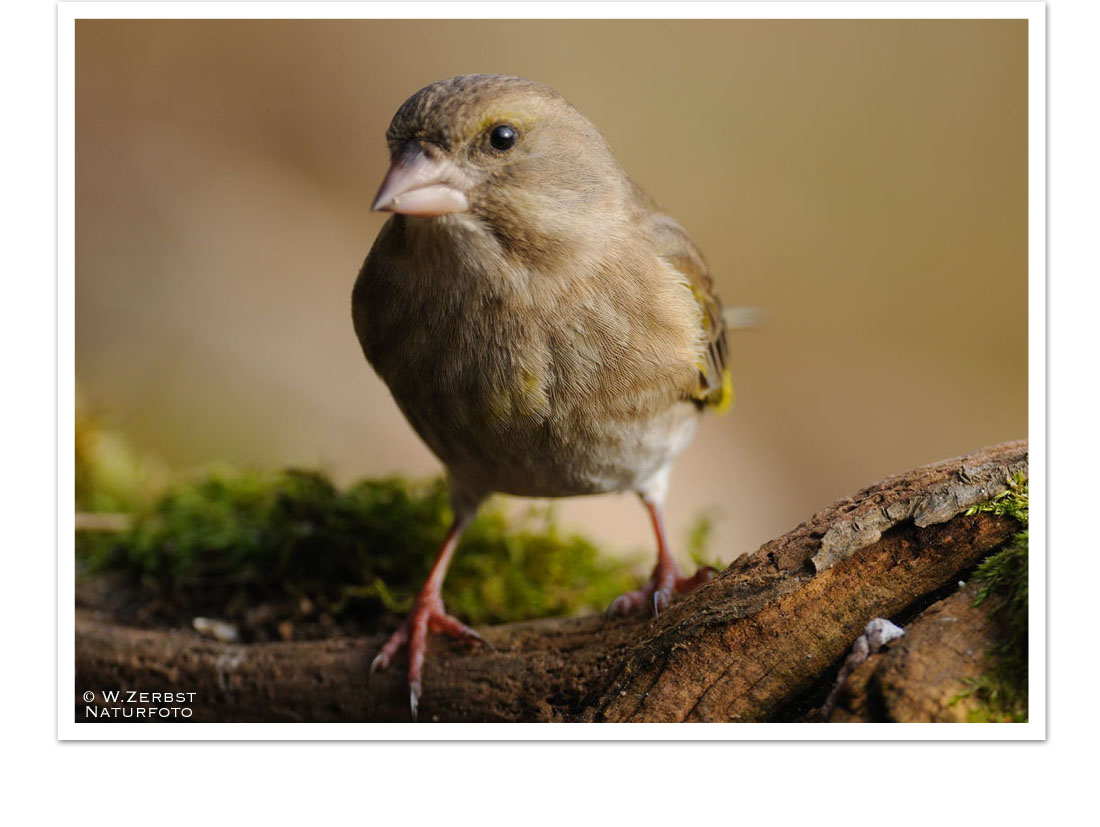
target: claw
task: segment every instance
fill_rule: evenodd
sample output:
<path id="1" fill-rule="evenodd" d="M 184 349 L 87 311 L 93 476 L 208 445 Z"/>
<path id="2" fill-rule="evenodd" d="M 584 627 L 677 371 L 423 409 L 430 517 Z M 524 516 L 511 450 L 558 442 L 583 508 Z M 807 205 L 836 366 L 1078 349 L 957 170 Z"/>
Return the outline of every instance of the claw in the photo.
<path id="1" fill-rule="evenodd" d="M 674 592 L 673 588 L 660 588 L 654 590 L 653 599 L 653 613 L 655 617 L 662 611 L 668 608 L 671 603 Z"/>
<path id="2" fill-rule="evenodd" d="M 460 638 L 468 642 L 471 641 L 481 645 L 489 645 L 480 634 L 473 629 L 462 624 L 456 624 L 458 628 L 454 631 Z"/>
<path id="3" fill-rule="evenodd" d="M 368 674 L 374 674 L 389 667 L 393 657 L 402 645 L 407 642 L 409 628 L 407 620 L 390 637 L 371 662 Z"/>
<path id="4" fill-rule="evenodd" d="M 627 595 L 624 594 L 614 599 L 608 607 L 605 613 L 605 620 L 624 614 L 628 611 L 630 602 Z"/>
<path id="5" fill-rule="evenodd" d="M 669 608 L 675 595 L 685 593 L 714 576 L 713 569 L 702 569 L 689 579 L 681 576 L 669 577 L 658 577 L 656 573 L 649 583 L 637 590 L 621 595 L 610 604 L 605 614 L 605 620 L 620 614 L 626 614 L 649 606 L 654 617 Z"/>
<path id="6" fill-rule="evenodd" d="M 433 631 L 447 634 L 467 642 L 475 642 L 491 650 L 496 649 L 478 633 L 473 629 L 441 611 L 429 620 L 429 628 Z"/>
<path id="7" fill-rule="evenodd" d="M 473 640 L 482 646 L 493 652 L 497 651 L 495 646 L 478 633 L 472 629 L 467 628 L 467 637 Z"/>
<path id="8" fill-rule="evenodd" d="M 421 685 L 420 681 L 412 681 L 409 685 L 409 696 L 411 720 L 415 724 L 418 720 L 418 704 L 421 691 Z"/>

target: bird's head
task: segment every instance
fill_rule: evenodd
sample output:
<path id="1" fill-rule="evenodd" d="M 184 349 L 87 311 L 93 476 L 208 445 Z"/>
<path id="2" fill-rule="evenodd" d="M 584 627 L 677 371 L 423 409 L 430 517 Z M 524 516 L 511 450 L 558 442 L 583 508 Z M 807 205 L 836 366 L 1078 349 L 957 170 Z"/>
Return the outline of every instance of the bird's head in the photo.
<path id="1" fill-rule="evenodd" d="M 465 75 L 431 84 L 410 97 L 398 110 L 386 134 L 392 163 L 371 208 L 426 219 L 452 218 L 436 222 L 442 227 L 453 226 L 460 215 L 462 225 L 474 225 L 495 237 L 505 248 L 535 255 L 574 241 L 587 230 L 586 216 L 606 215 L 625 197 L 626 179 L 599 131 L 558 93 L 544 85 L 522 78 L 497 75 Z"/>

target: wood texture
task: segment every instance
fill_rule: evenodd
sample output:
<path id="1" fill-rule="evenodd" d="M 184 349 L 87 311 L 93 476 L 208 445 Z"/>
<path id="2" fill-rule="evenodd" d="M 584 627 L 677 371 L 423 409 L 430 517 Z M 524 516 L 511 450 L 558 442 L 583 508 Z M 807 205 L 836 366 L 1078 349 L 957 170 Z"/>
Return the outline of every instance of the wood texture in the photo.
<path id="1" fill-rule="evenodd" d="M 467 649 L 435 635 L 431 640 L 420 710 L 421 721 L 778 721 L 795 719 L 827 689 L 852 642 L 871 618 L 883 615 L 904 623 L 1017 530 L 1013 520 L 984 513 L 966 516 L 965 509 L 1005 489 L 1008 477 L 1027 470 L 1027 443 L 1014 441 L 891 477 L 825 509 L 789 533 L 736 560 L 713 581 L 701 586 L 656 618 L 580 618 L 539 620 L 478 630 L 496 649 Z M 85 720 L 82 693 L 107 689 L 196 692 L 192 721 L 406 721 L 409 715 L 401 657 L 390 671 L 368 677 L 367 666 L 385 637 L 245 645 L 216 643 L 192 632 L 125 628 L 83 611 L 76 616 L 77 720 Z"/>

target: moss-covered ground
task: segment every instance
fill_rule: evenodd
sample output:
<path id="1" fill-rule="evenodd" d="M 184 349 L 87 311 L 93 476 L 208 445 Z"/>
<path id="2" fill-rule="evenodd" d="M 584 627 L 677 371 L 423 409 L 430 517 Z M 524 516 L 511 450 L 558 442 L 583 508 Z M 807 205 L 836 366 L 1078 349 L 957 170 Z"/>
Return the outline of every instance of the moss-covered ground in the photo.
<path id="1" fill-rule="evenodd" d="M 312 637 L 339 632 L 358 633 L 392 625 L 406 612 L 428 572 L 451 518 L 443 481 L 411 481 L 395 477 L 365 480 L 341 489 L 316 471 L 245 472 L 225 468 L 170 485 L 154 497 L 133 480 L 143 466 L 114 437 L 86 424 L 78 433 L 78 510 L 122 510 L 132 515 L 130 527 L 122 532 L 77 532 L 78 569 L 88 578 L 110 579 L 113 607 L 133 623 L 186 624 L 195 616 L 217 617 L 236 624 L 245 640 Z M 491 501 L 464 534 L 444 586 L 444 599 L 450 611 L 474 626 L 604 609 L 619 594 L 637 586 L 637 566 L 603 556 L 590 541 L 560 529 L 551 506 L 536 505 L 516 514 Z M 704 557 L 708 523 L 701 520 L 688 544 L 693 557 Z"/>
<path id="2" fill-rule="evenodd" d="M 1008 489 L 990 501 L 971 508 L 968 513 L 987 512 L 1014 518 L 1022 528 L 1011 540 L 984 560 L 975 571 L 972 580 L 979 586 L 974 605 L 981 605 L 993 595 L 999 595 L 1004 599 L 994 613 L 1002 632 L 1002 640 L 993 653 L 995 661 L 991 670 L 973 682 L 965 695 L 976 698 L 980 703 L 969 715 L 972 721 L 1026 721 L 1028 704 L 1028 529 L 1029 501 L 1028 483 L 1021 475 L 1008 481 Z"/>

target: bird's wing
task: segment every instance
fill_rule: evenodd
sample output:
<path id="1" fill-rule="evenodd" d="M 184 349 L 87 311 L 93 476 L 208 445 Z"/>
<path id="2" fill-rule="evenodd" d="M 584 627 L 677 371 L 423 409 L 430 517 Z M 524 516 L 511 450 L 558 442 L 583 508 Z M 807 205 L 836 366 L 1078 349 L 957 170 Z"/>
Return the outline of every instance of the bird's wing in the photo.
<path id="1" fill-rule="evenodd" d="M 652 211 L 651 220 L 660 256 L 680 275 L 691 290 L 700 309 L 705 349 L 699 368 L 699 386 L 694 398 L 700 406 L 712 406 L 724 412 L 733 402 L 733 386 L 728 364 L 726 328 L 721 301 L 715 292 L 713 283 L 700 252 L 691 238 L 677 221 L 658 211 Z"/>

